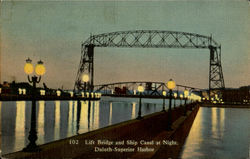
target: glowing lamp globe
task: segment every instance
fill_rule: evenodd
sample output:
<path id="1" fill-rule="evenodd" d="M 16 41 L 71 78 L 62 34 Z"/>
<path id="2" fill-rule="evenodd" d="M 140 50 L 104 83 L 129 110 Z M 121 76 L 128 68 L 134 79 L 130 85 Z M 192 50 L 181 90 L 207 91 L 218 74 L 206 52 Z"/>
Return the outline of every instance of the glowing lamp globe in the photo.
<path id="1" fill-rule="evenodd" d="M 185 99 L 187 96 L 188 98 L 189 92 L 186 88 L 184 91 L 184 95 Z"/>
<path id="2" fill-rule="evenodd" d="M 45 66 L 44 66 L 42 61 L 40 61 L 42 60 L 38 61 L 38 63 L 35 68 L 35 70 L 36 74 L 40 76 L 45 74 L 45 70 L 46 72 Z"/>
<path id="3" fill-rule="evenodd" d="M 26 63 L 24 67 L 24 72 L 29 75 L 30 74 L 34 73 L 33 72 L 33 65 L 31 63 L 32 61 L 28 58 L 26 61 Z"/>
<path id="4" fill-rule="evenodd" d="M 83 74 L 82 77 L 82 81 L 84 82 L 88 82 L 89 80 L 89 75 L 87 74 Z"/>
<path id="5" fill-rule="evenodd" d="M 183 96 L 184 95 L 180 94 L 180 98 L 183 98 Z"/>
<path id="6" fill-rule="evenodd" d="M 176 85 L 175 82 L 175 80 L 174 82 L 171 78 L 167 83 L 168 90 L 169 88 L 170 90 L 174 89 Z"/>
<path id="7" fill-rule="evenodd" d="M 163 96 L 166 96 L 167 95 L 166 91 L 164 91 L 162 92 Z"/>
<path id="8" fill-rule="evenodd" d="M 174 93 L 174 97 L 177 98 L 177 93 Z"/>
<path id="9" fill-rule="evenodd" d="M 140 85 L 139 87 L 138 85 L 138 90 L 140 93 L 144 91 L 144 87 Z"/>

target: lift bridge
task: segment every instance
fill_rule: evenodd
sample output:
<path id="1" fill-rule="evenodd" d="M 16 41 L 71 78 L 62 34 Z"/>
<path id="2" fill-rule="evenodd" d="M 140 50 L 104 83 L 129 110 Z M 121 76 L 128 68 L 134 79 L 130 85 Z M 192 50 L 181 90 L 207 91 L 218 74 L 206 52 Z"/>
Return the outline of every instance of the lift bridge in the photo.
<path id="1" fill-rule="evenodd" d="M 160 82 L 139 81 L 138 81 L 135 81 L 131 82 L 121 82 L 105 84 L 100 85 L 96 85 L 94 86 L 94 90 L 98 92 L 102 92 L 104 96 L 112 96 L 117 97 L 115 96 L 122 97 L 136 97 L 140 96 L 140 94 L 137 90 L 138 86 L 141 85 L 145 88 L 145 90 L 141 95 L 145 98 L 161 98 L 163 97 L 162 92 L 165 91 L 169 92 L 166 83 Z M 191 92 L 198 96 L 201 96 L 203 90 L 199 88 L 189 87 L 191 86 L 178 85 L 177 83 L 174 93 L 176 93 L 176 98 L 180 98 L 180 95 L 184 93 L 182 92 L 185 90 L 189 90 L 190 94 Z M 167 95 L 168 99 L 169 95 Z"/>
<path id="2" fill-rule="evenodd" d="M 114 90 L 116 86 L 120 85 L 127 85 L 126 89 L 129 88 L 128 85 L 132 85 L 143 84 L 147 87 L 147 83 L 151 82 L 129 82 L 117 83 L 100 85 L 94 86 L 94 47 L 111 47 L 134 48 L 171 48 L 194 49 L 208 49 L 210 54 L 209 77 L 209 86 L 208 84 L 210 98 L 216 94 L 218 95 L 225 87 L 222 69 L 221 60 L 221 46 L 211 36 L 207 36 L 191 33 L 171 31 L 149 30 L 136 30 L 134 31 L 123 31 L 107 33 L 95 35 L 91 35 L 86 41 L 82 43 L 81 48 L 81 58 L 75 82 L 74 89 L 76 91 L 82 91 L 84 88 L 84 84 L 82 81 L 82 74 L 89 74 L 90 80 L 86 85 L 86 89 L 89 91 L 97 91 L 106 90 L 107 94 L 109 89 L 109 91 Z M 151 95 L 159 93 L 159 88 L 163 89 L 167 86 L 160 82 L 152 82 L 153 86 L 151 91 L 148 91 Z M 131 89 L 127 89 L 127 94 L 132 94 Z M 184 86 L 185 89 L 190 87 Z"/>

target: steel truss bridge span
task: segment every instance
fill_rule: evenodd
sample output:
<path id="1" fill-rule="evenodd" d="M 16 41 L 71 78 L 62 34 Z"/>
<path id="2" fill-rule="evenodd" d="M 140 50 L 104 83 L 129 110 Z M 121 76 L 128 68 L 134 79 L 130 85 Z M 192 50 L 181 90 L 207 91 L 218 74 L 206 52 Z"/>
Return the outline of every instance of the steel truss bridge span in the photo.
<path id="1" fill-rule="evenodd" d="M 136 81 L 132 81 L 134 82 L 121 82 L 105 84 L 100 85 L 96 85 L 94 86 L 94 90 L 97 92 L 102 92 L 103 95 L 110 96 L 114 95 L 119 96 L 124 96 L 126 95 L 131 96 L 138 95 L 139 93 L 137 90 L 138 86 L 140 85 L 144 86 L 145 90 L 142 94 L 143 96 L 154 97 L 163 97 L 162 92 L 165 91 L 169 92 L 168 87 L 167 89 L 166 83 L 162 82 Z M 177 88 L 173 91 L 177 93 L 177 97 L 179 98 L 181 93 L 186 89 L 190 91 L 188 92 L 195 92 L 196 94 L 201 96 L 202 90 L 202 89 L 188 86 L 180 85 L 177 84 L 176 87 Z"/>
<path id="2" fill-rule="evenodd" d="M 223 75 L 221 63 L 221 46 L 210 36 L 206 36 L 198 34 L 192 33 L 181 32 L 171 31 L 149 30 L 137 30 L 133 31 L 123 31 L 107 33 L 96 35 L 91 35 L 86 41 L 82 43 L 81 48 L 81 58 L 75 82 L 74 90 L 84 90 L 84 84 L 81 79 L 82 74 L 86 73 L 90 75 L 90 81 L 86 84 L 86 89 L 93 91 L 94 89 L 94 47 L 116 47 L 139 48 L 181 48 L 204 49 L 209 49 L 210 53 L 209 81 L 209 88 L 210 92 L 220 89 L 225 88 Z"/>

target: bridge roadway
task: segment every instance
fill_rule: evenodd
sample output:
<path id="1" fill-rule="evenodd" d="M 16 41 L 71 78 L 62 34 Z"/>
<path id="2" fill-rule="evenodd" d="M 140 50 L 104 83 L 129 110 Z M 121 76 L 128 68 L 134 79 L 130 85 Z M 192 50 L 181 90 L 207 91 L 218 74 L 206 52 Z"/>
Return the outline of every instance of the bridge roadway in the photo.
<path id="1" fill-rule="evenodd" d="M 159 112 L 145 116 L 140 120 L 136 119 L 127 121 L 114 125 L 110 126 L 86 133 L 67 138 L 42 145 L 40 145 L 40 151 L 31 153 L 19 151 L 2 156 L 10 159 L 17 158 L 58 158 L 85 158 L 83 159 L 92 158 L 156 158 L 178 158 L 178 157 L 192 124 L 199 109 L 199 103 L 188 104 L 188 109 L 187 116 L 183 116 L 184 107 L 179 107 L 172 110 L 172 119 L 173 123 L 171 131 L 167 131 L 166 128 L 168 112 Z M 116 146 L 118 151 L 118 149 L 125 148 L 127 152 L 114 152 Z M 104 151 L 106 147 L 106 152 L 95 152 L 95 147 L 99 147 L 99 151 Z M 108 143 L 116 142 L 120 141 L 121 145 L 114 145 Z M 108 145 L 97 144 L 98 140 L 100 140 Z M 144 141 L 150 141 L 145 145 L 143 145 Z M 160 145 L 155 143 L 160 140 Z M 137 145 L 129 145 L 137 142 Z M 123 140 L 126 144 L 122 145 Z"/>

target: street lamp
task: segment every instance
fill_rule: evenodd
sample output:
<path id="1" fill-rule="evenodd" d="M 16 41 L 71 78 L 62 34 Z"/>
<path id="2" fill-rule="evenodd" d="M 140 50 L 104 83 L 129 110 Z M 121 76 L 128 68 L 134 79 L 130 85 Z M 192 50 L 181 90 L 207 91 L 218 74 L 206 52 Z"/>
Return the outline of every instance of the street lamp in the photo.
<path id="1" fill-rule="evenodd" d="M 186 115 L 187 111 L 187 98 L 189 94 L 189 92 L 186 88 L 184 91 L 185 105 L 184 110 L 184 114 L 182 115 Z"/>
<path id="2" fill-rule="evenodd" d="M 33 84 L 32 96 L 32 100 L 31 117 L 31 123 L 29 135 L 28 137 L 29 143 L 23 150 L 23 151 L 30 152 L 39 151 L 39 148 L 36 143 L 37 138 L 36 123 L 36 83 L 39 83 L 41 79 L 41 76 L 44 75 L 45 71 L 46 71 L 45 66 L 44 66 L 42 61 L 40 60 L 35 67 L 35 73 L 40 77 L 38 77 L 35 75 L 34 74 L 30 80 L 30 75 L 33 73 L 34 69 L 32 64 L 32 60 L 28 58 L 24 67 L 24 71 L 27 75 L 28 79 L 29 82 Z"/>
<path id="3" fill-rule="evenodd" d="M 89 83 L 89 75 L 87 74 L 83 74 L 82 76 L 82 80 L 84 83 L 84 93 L 86 96 L 86 85 L 88 81 Z"/>
<path id="4" fill-rule="evenodd" d="M 168 122 L 167 126 L 167 130 L 172 130 L 171 126 L 172 124 L 171 110 L 172 98 L 172 91 L 175 87 L 176 86 L 175 81 L 174 82 L 171 78 L 167 83 L 167 87 L 169 90 L 169 107 L 168 114 L 168 118 L 167 122 Z"/>
<path id="5" fill-rule="evenodd" d="M 177 93 L 174 93 L 174 109 L 176 107 L 176 103 Z"/>
<path id="6" fill-rule="evenodd" d="M 180 100 L 181 98 L 180 103 L 181 107 L 182 106 L 182 102 L 183 94 L 180 94 Z"/>
<path id="7" fill-rule="evenodd" d="M 141 112 L 141 100 L 142 92 L 144 92 L 144 87 L 141 85 L 138 86 L 139 96 L 139 108 L 138 115 L 137 119 L 142 119 Z"/>
<path id="8" fill-rule="evenodd" d="M 167 94 L 166 91 L 164 91 L 162 92 L 163 98 L 163 107 L 162 111 L 165 112 L 166 111 L 165 108 L 165 98 Z"/>
<path id="9" fill-rule="evenodd" d="M 45 72 L 46 71 L 45 66 L 44 66 L 42 61 L 40 60 L 35 67 L 35 72 L 39 77 L 38 79 L 36 75 L 32 76 L 32 78 L 30 81 L 30 76 L 28 75 L 32 74 L 34 69 L 33 70 L 33 65 L 31 64 L 32 60 L 28 58 L 26 61 L 26 63 L 24 67 L 24 70 L 25 72 L 28 76 L 28 81 L 33 84 L 33 89 L 36 89 L 36 83 L 39 83 L 41 79 L 41 77 Z M 36 96 L 35 91 L 36 90 L 32 90 L 35 92 L 32 92 L 34 96 L 35 94 Z"/>

